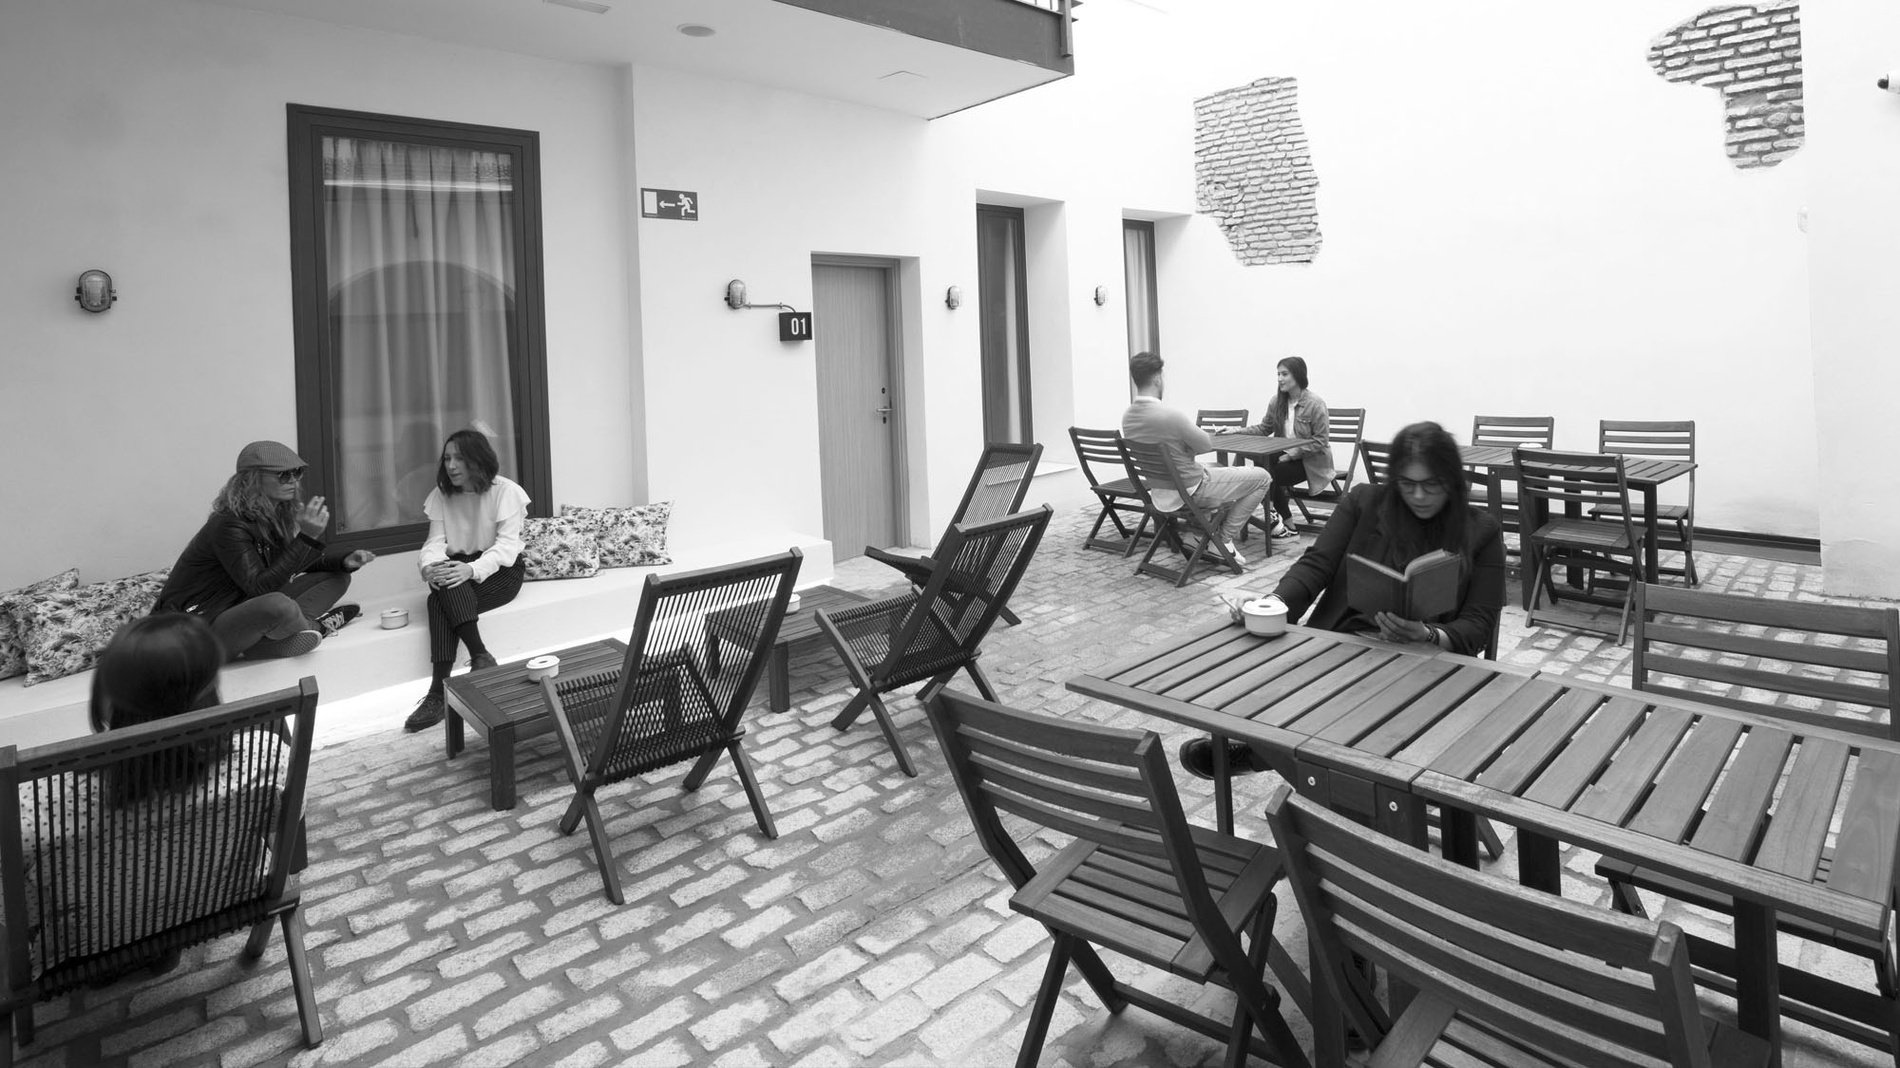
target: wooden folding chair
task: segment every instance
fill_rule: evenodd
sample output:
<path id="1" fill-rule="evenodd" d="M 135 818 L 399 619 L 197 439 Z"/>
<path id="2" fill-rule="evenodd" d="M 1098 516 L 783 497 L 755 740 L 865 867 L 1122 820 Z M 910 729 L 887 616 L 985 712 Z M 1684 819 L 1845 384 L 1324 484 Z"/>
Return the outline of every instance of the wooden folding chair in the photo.
<path id="1" fill-rule="evenodd" d="M 305 954 L 297 868 L 303 853 L 303 809 L 318 693 L 314 678 L 304 678 L 298 686 L 196 712 L 22 751 L 0 746 L 0 949 L 5 953 L 0 1012 L 0 1064 L 10 1063 L 15 1037 L 23 1048 L 34 1040 L 34 1005 L 133 972 L 185 947 L 246 929 L 245 960 L 261 957 L 274 923 L 281 928 L 305 1046 L 320 1045 L 323 1031 Z"/>
<path id="2" fill-rule="evenodd" d="M 1554 417 L 1475 416 L 1470 445 L 1549 450 L 1554 449 Z M 1506 534 L 1520 534 L 1520 508 L 1517 491 L 1510 485 L 1513 475 L 1493 469 L 1488 506 Z"/>
<path id="3" fill-rule="evenodd" d="M 1102 430 L 1071 427 L 1069 431 L 1083 475 L 1101 507 L 1085 541 L 1085 547 L 1125 555 L 1136 538 L 1135 528 L 1129 525 L 1129 518 L 1138 522 L 1143 515 L 1141 496 L 1128 473 L 1118 443 L 1120 435 L 1118 430 Z M 1100 535 L 1104 523 L 1111 523 L 1118 537 L 1108 538 Z"/>
<path id="4" fill-rule="evenodd" d="M 1249 426 L 1249 409 L 1198 409 L 1196 420 L 1197 427 L 1211 432 L 1221 428 L 1245 428 Z M 1228 466 L 1231 462 L 1231 454 L 1217 449 L 1215 453 L 1217 465 Z"/>
<path id="5" fill-rule="evenodd" d="M 1696 461 L 1695 421 L 1628 421 L 1600 420 L 1598 452 L 1629 457 Z M 1664 528 L 1651 532 L 1658 540 L 1658 549 L 1683 552 L 1684 563 L 1681 568 L 1662 568 L 1663 573 L 1681 574 L 1691 587 L 1699 584 L 1693 555 L 1694 539 L 1695 470 L 1690 470 L 1686 503 L 1658 503 L 1657 520 Z M 1593 513 L 1600 517 L 1611 517 L 1607 511 L 1600 509 Z"/>
<path id="6" fill-rule="evenodd" d="M 1161 740 L 1154 732 L 1117 729 L 1037 715 L 944 690 L 928 705 L 931 721 L 979 839 L 1015 890 L 1010 907 L 1044 924 L 1055 941 L 1017 1059 L 1019 1068 L 1036 1065 L 1071 962 L 1111 1014 L 1130 1003 L 1228 1044 L 1227 1065 L 1242 1065 L 1250 1052 L 1284 1065 L 1308 1064 L 1281 1015 L 1279 993 L 1264 978 L 1269 962 L 1299 1003 L 1308 996 L 1305 979 L 1272 935 L 1281 865 L 1273 847 L 1188 824 L 1182 809 Z M 1214 982 L 1234 990 L 1238 1000 L 1231 1019 L 1225 1022 L 1184 1006 L 1179 1000 L 1117 979 L 1096 951 L 1097 946 L 1203 985 Z M 1028 858 L 1048 852 L 1039 840 L 1050 831 L 1068 842 L 1038 866 Z"/>
<path id="7" fill-rule="evenodd" d="M 1302 514 L 1302 527 L 1309 532 L 1322 527 L 1346 492 L 1351 488 L 1354 470 L 1358 463 L 1366 413 L 1364 408 L 1331 408 L 1329 412 L 1328 441 L 1336 461 L 1343 454 L 1346 458 L 1345 466 L 1337 469 L 1334 477 L 1323 490 L 1315 492 L 1303 484 L 1288 487 L 1289 497 Z"/>
<path id="8" fill-rule="evenodd" d="M 646 578 L 623 665 L 617 670 L 570 678 L 544 678 L 540 684 L 559 736 L 575 795 L 558 824 L 564 836 L 585 819 L 609 901 L 624 902 L 617 862 L 595 797 L 602 787 L 678 763 L 694 762 L 682 785 L 687 792 L 699 789 L 722 754 L 729 754 L 762 833 L 772 839 L 778 834 L 742 744 L 745 733 L 742 719 L 778 633 L 803 557 L 794 547 L 787 552 L 732 565 Z"/>
<path id="9" fill-rule="evenodd" d="M 992 443 L 986 445 L 973 476 L 946 529 L 961 524 L 972 524 L 1012 514 L 1018 511 L 1031 483 L 1042 449 L 1040 444 Z M 867 545 L 863 555 L 899 570 L 914 587 L 922 587 L 935 567 L 935 552 L 922 556 L 896 553 Z M 1001 613 L 1003 621 L 1013 626 L 1021 622 L 1006 606 Z"/>
<path id="10" fill-rule="evenodd" d="M 1220 528 L 1232 505 L 1229 501 L 1210 508 L 1196 505 L 1182 483 L 1172 457 L 1173 447 L 1167 444 L 1137 442 L 1121 438 L 1120 445 L 1130 479 L 1139 492 L 1144 514 L 1125 555 L 1131 554 L 1142 533 L 1153 523 L 1155 534 L 1135 573 L 1157 575 L 1169 579 L 1179 588 L 1186 583 L 1205 554 L 1240 575 L 1244 570 L 1227 547 Z M 1155 561 L 1154 556 L 1164 542 L 1172 543 L 1186 560 L 1178 570 Z M 1156 503 L 1156 492 L 1168 491 L 1181 502 L 1176 508 L 1164 508 Z M 1182 528 L 1194 542 L 1191 548 L 1181 536 Z"/>
<path id="11" fill-rule="evenodd" d="M 1515 456 L 1525 522 L 1524 546 L 1532 566 L 1525 568 L 1530 621 L 1575 624 L 1539 611 L 1543 593 L 1556 602 L 1562 598 L 1551 576 L 1556 565 L 1621 575 L 1633 587 L 1641 573 L 1644 545 L 1631 518 L 1629 491 L 1620 455 L 1558 452 L 1517 448 Z M 1621 644 L 1627 635 L 1631 596 L 1627 586 L 1617 601 L 1587 591 L 1573 591 L 1566 596 L 1591 603 L 1622 605 L 1616 641 Z M 1589 518 L 1590 511 L 1605 508 L 1605 518 Z"/>
<path id="12" fill-rule="evenodd" d="M 1772 1051 L 1763 1040 L 1702 1015 L 1698 1006 L 1685 936 L 1674 924 L 1639 920 L 1520 886 L 1444 861 L 1329 812 L 1281 785 L 1270 799 L 1266 812 L 1308 931 L 1314 978 L 1315 1059 L 1322 1067 L 1344 1063 L 1344 1029 L 1347 1025 L 1371 1047 L 1369 1062 L 1382 1068 L 1436 1065 L 1480 1066 L 1673 1065 L 1682 1068 L 1750 1068 L 1767 1064 Z M 1379 1004 L 1361 961 L 1383 968 L 1417 994 L 1391 1014 Z"/>
<path id="13" fill-rule="evenodd" d="M 917 774 L 881 695 L 899 687 L 925 682 L 918 698 L 926 703 L 960 671 L 966 672 L 985 698 L 996 694 L 978 665 L 982 642 L 1029 566 L 1052 512 L 1045 504 L 1033 510 L 982 523 L 954 526 L 941 544 L 936 568 L 922 589 L 836 610 L 819 610 L 817 622 L 837 650 L 857 690 L 831 722 L 835 730 L 845 730 L 868 708 L 873 714 L 902 772 L 910 777 Z"/>
<path id="14" fill-rule="evenodd" d="M 1773 600 L 1637 584 L 1634 603 L 1635 627 L 1632 685 L 1637 690 L 1692 699 L 1782 720 L 1884 739 L 1900 739 L 1893 715 L 1894 681 L 1900 677 L 1900 611 Z M 1779 931 L 1868 959 L 1874 970 L 1875 990 L 1783 967 L 1783 1015 L 1892 1053 L 1900 1065 L 1900 967 L 1892 941 L 1867 939 L 1785 914 L 1778 914 Z M 1733 914 L 1733 899 L 1624 861 L 1603 859 L 1596 871 L 1610 882 L 1616 907 L 1635 916 L 1647 915 L 1638 888 L 1721 913 Z M 1700 976 L 1714 988 L 1734 992 L 1730 947 L 1691 939 L 1697 959 L 1716 962 Z M 1832 868 L 1837 858 L 1830 847 L 1815 860 L 1818 868 Z M 1869 1024 L 1870 1019 L 1888 1021 L 1885 1028 Z M 1826 758 L 1817 742 L 1815 759 Z"/>

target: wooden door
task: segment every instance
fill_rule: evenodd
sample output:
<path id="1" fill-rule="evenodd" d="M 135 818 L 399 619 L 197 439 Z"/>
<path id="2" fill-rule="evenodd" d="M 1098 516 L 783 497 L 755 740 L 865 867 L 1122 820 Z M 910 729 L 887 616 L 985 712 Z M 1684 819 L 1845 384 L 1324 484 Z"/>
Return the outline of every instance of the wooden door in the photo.
<path id="1" fill-rule="evenodd" d="M 901 544 L 895 476 L 900 468 L 895 458 L 900 417 L 896 402 L 893 283 L 893 270 L 884 266 L 818 262 L 813 265 L 813 300 L 824 534 L 831 543 L 835 561 L 861 556 L 865 545 L 888 547 Z"/>

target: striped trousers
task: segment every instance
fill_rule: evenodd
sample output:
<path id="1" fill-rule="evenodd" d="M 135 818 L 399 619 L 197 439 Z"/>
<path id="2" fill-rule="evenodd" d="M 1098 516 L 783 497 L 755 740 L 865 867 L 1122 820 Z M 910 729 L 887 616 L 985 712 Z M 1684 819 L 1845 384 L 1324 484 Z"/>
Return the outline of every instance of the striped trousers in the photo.
<path id="1" fill-rule="evenodd" d="M 486 580 L 479 583 L 472 581 L 445 589 L 432 589 L 427 600 L 432 662 L 454 662 L 457 642 L 456 628 L 478 618 L 480 612 L 500 607 L 512 601 L 519 592 L 525 567 L 519 558 L 515 564 L 499 569 Z M 480 553 L 452 553 L 449 558 L 464 562 L 472 562 L 480 557 Z"/>

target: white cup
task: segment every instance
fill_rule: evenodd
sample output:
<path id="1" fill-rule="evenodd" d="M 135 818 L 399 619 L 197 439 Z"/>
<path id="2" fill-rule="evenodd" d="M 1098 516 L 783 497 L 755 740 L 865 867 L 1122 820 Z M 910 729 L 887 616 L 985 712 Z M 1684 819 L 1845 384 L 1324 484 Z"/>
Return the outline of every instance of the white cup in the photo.
<path id="1" fill-rule="evenodd" d="M 797 612 L 800 607 L 800 596 L 795 592 L 790 595 L 787 605 L 786 612 L 791 613 Z"/>
<path id="2" fill-rule="evenodd" d="M 527 661 L 525 666 L 527 678 L 532 681 L 557 678 L 560 662 L 557 656 L 549 654 L 535 657 Z"/>
<path id="3" fill-rule="evenodd" d="M 405 627 L 409 621 L 407 609 L 393 608 L 383 611 L 380 615 L 380 625 L 382 629 L 399 629 Z"/>
<path id="4" fill-rule="evenodd" d="M 1241 607 L 1243 622 L 1249 632 L 1261 636 L 1277 636 L 1285 633 L 1287 622 L 1287 609 L 1285 604 L 1276 597 L 1266 597 L 1245 602 Z"/>

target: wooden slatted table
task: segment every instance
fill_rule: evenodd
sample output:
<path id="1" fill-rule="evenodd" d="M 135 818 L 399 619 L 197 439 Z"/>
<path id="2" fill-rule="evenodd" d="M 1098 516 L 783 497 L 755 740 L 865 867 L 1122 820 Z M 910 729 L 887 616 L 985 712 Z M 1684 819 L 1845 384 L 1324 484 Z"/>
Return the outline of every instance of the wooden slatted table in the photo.
<path id="1" fill-rule="evenodd" d="M 1782 911 L 1870 939 L 1892 937 L 1896 841 L 1900 841 L 1900 744 L 1662 696 L 1504 668 L 1487 662 L 1294 626 L 1284 638 L 1262 639 L 1227 623 L 1189 633 L 1067 684 L 1069 689 L 1215 734 L 1217 817 L 1223 831 L 1233 826 L 1224 739 L 1246 740 L 1298 789 L 1420 847 L 1426 844 L 1425 805 L 1442 806 L 1446 855 L 1476 865 L 1476 814 L 1518 826 L 1520 878 L 1528 885 L 1558 890 L 1560 843 L 1571 843 L 1730 895 L 1737 901 L 1736 944 L 1725 970 L 1742 978 L 1736 994 L 1742 1027 L 1779 1045 L 1779 1011 L 1784 978 L 1791 997 L 1816 991 L 1877 1032 L 1900 1020 L 1900 1004 L 1869 992 L 1841 989 L 1777 961 L 1774 917 Z M 1832 864 L 1821 861 L 1835 825 Z"/>
<path id="2" fill-rule="evenodd" d="M 498 812 L 516 807 L 515 748 L 518 741 L 554 730 L 539 683 L 526 677 L 525 659 L 449 678 L 445 687 L 448 709 L 444 722 L 447 756 L 452 759 L 462 751 L 464 722 L 487 741 L 490 751 L 491 806 Z M 570 678 L 622 667 L 626 654 L 625 643 L 614 638 L 558 650 L 560 676 Z"/>

